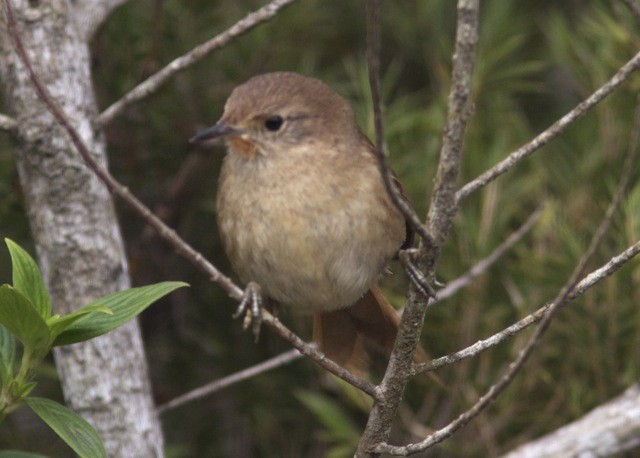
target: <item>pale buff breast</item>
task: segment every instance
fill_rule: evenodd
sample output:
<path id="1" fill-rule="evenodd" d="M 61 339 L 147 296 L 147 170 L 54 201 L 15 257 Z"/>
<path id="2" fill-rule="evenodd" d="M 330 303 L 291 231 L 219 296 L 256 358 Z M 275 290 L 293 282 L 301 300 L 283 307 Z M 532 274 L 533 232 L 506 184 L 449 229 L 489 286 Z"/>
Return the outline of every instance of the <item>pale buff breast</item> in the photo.
<path id="1" fill-rule="evenodd" d="M 367 158 L 352 169 L 353 164 L 342 164 L 338 173 L 322 174 L 315 168 L 304 167 L 305 161 L 261 161 L 259 157 L 248 161 L 231 153 L 225 159 L 219 185 L 227 191 L 222 195 L 219 190 L 217 202 L 219 229 L 223 243 L 234 269 L 243 282 L 256 281 L 261 285 L 265 294 L 285 305 L 311 308 L 316 311 L 334 309 L 352 305 L 372 285 L 402 244 L 405 234 L 404 221 L 387 197 L 375 161 Z M 285 179 L 273 180 L 275 168 Z M 333 170 L 330 165 L 323 170 Z"/>

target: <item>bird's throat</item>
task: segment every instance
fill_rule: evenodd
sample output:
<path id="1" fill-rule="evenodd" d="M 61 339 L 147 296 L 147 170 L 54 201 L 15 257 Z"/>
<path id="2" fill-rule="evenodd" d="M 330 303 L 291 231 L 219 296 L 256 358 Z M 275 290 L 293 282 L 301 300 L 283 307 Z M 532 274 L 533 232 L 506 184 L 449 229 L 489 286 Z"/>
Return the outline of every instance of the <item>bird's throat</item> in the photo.
<path id="1" fill-rule="evenodd" d="M 250 159 L 258 155 L 258 148 L 252 143 L 248 141 L 241 138 L 230 138 L 227 140 L 229 148 L 231 152 L 240 156 L 246 159 Z"/>

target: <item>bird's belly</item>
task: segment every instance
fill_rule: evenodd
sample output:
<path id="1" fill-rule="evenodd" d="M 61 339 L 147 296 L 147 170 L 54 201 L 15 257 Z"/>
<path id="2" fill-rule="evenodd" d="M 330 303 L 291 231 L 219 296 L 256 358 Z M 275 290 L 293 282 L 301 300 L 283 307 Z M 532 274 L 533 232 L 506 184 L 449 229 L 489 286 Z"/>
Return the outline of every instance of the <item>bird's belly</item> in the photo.
<path id="1" fill-rule="evenodd" d="M 263 213 L 261 219 L 235 220 L 233 224 L 222 225 L 221 231 L 225 246 L 234 246 L 236 255 L 229 255 L 233 266 L 243 282 L 258 281 L 266 295 L 286 305 L 309 308 L 316 311 L 331 310 L 351 305 L 358 300 L 377 278 L 380 272 L 393 254 L 377 257 L 370 246 L 362 246 L 362 238 L 355 233 L 353 225 L 337 224 L 334 218 L 323 216 L 284 215 L 275 218 Z"/>
<path id="2" fill-rule="evenodd" d="M 392 213 L 377 200 L 372 198 L 370 190 L 362 186 L 362 192 L 347 193 L 344 186 L 336 186 L 327 181 L 330 177 L 305 174 L 292 174 L 293 179 L 288 181 L 258 180 L 255 175 L 243 177 L 241 173 L 226 174 L 219 188 L 227 191 L 223 194 L 219 193 L 217 202 L 219 230 L 226 251 L 234 269 L 243 282 L 255 281 L 260 284 L 265 294 L 285 305 L 307 308 L 316 311 L 333 310 L 351 305 L 357 301 L 377 279 L 381 272 L 396 253 L 404 239 L 404 221 L 397 211 Z"/>

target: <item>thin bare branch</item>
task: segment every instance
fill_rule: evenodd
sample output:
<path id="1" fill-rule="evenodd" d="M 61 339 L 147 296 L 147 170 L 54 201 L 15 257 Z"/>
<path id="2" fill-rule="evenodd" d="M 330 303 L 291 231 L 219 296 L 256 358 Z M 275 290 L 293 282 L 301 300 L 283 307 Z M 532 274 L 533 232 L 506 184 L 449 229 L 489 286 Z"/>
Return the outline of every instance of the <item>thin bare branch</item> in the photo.
<path id="1" fill-rule="evenodd" d="M 229 28 L 212 39 L 198 46 L 186 54 L 175 59 L 161 70 L 148 78 L 118 100 L 97 117 L 96 122 L 99 125 L 107 124 L 125 108 L 129 105 L 143 99 L 159 89 L 162 85 L 179 72 L 192 65 L 207 55 L 221 48 L 233 40 L 261 24 L 270 20 L 283 8 L 295 2 L 297 0 L 273 0 L 261 8 L 249 14 Z"/>
<path id="2" fill-rule="evenodd" d="M 253 366 L 247 368 L 231 375 L 214 381 L 186 393 L 157 407 L 158 414 L 161 414 L 212 394 L 240 382 L 290 363 L 302 357 L 302 354 L 298 350 L 293 349 Z"/>
<path id="3" fill-rule="evenodd" d="M 194 266 L 200 269 L 214 282 L 223 288 L 231 298 L 240 301 L 243 297 L 243 290 L 236 285 L 231 279 L 223 274 L 213 265 L 181 238 L 174 230 L 170 228 L 124 186 L 120 183 L 104 168 L 95 161 L 88 148 L 36 74 L 30 61 L 24 49 L 22 41 L 16 29 L 15 21 L 9 0 L 4 0 L 5 9 L 7 17 L 8 29 L 14 43 L 16 50 L 27 70 L 31 81 L 39 97 L 56 120 L 66 131 L 75 147 L 87 165 L 105 185 L 111 193 L 119 197 L 141 218 L 148 224 L 158 231 L 159 235 Z M 371 383 L 356 376 L 327 358 L 320 352 L 297 336 L 266 310 L 263 310 L 263 322 L 269 325 L 282 337 L 289 342 L 302 353 L 312 358 L 316 363 L 338 377 L 359 388 L 371 396 L 375 396 L 375 389 Z"/>
<path id="4" fill-rule="evenodd" d="M 515 166 L 522 160 L 555 138 L 563 132 L 577 120 L 583 116 L 598 103 L 610 94 L 640 68 L 640 52 L 619 69 L 611 79 L 573 109 L 528 143 L 512 153 L 503 160 L 464 186 L 457 192 L 456 197 L 458 203 L 472 194 Z"/>
<path id="5" fill-rule="evenodd" d="M 353 374 L 341 366 L 329 359 L 322 353 L 315 348 L 315 345 L 308 344 L 291 331 L 272 315 L 263 311 L 263 322 L 272 327 L 282 338 L 286 340 L 301 353 L 312 358 L 313 361 L 328 371 L 345 381 L 354 386 L 373 398 L 377 400 L 378 394 L 376 388 L 372 383 Z"/>
<path id="6" fill-rule="evenodd" d="M 447 283 L 446 286 L 438 291 L 438 296 L 432 303 L 436 303 L 441 301 L 446 298 L 450 297 L 467 285 L 475 278 L 482 274 L 508 251 L 520 241 L 534 226 L 540 216 L 542 211 L 542 207 L 531 214 L 524 224 L 514 232 L 488 256 L 478 262 L 463 275 Z"/>
<path id="7" fill-rule="evenodd" d="M 367 60 L 369 81 L 371 90 L 374 118 L 376 152 L 378 156 L 381 171 L 387 192 L 396 206 L 423 242 L 429 245 L 433 243 L 431 237 L 426 228 L 404 195 L 401 185 L 388 165 L 387 161 L 385 144 L 382 105 L 380 90 L 380 43 L 381 39 L 380 28 L 380 0 L 367 0 Z"/>
<path id="8" fill-rule="evenodd" d="M 620 255 L 612 259 L 602 268 L 586 277 L 582 282 L 572 285 L 569 281 L 554 301 L 531 315 L 501 332 L 462 351 L 433 361 L 429 365 L 431 370 L 474 355 L 512 336 L 525 327 L 538 321 L 542 321 L 538 328 L 516 360 L 512 362 L 504 375 L 472 407 L 446 426 L 430 435 L 421 442 L 404 446 L 394 446 L 384 443 L 378 445 L 373 449 L 377 453 L 386 453 L 394 455 L 405 456 L 423 451 L 443 441 L 467 424 L 481 412 L 508 386 L 531 353 L 557 310 L 599 280 L 614 272 L 640 252 L 640 241 L 626 250 Z M 582 268 L 588 261 L 588 257 L 583 257 L 577 268 Z M 427 369 L 424 365 L 420 369 Z"/>
<path id="9" fill-rule="evenodd" d="M 455 353 L 418 365 L 414 369 L 414 373 L 418 374 L 434 370 L 466 358 L 472 357 L 510 338 L 524 329 L 540 321 L 544 316 L 551 304 L 547 304 L 531 314 L 492 336 Z M 634 124 L 631 130 L 631 135 L 627 157 L 623 166 L 623 172 L 617 192 L 607 212 L 607 219 L 620 204 L 621 199 L 627 190 L 638 159 L 640 147 L 640 97 L 636 109 Z M 584 277 L 576 286 L 568 299 L 574 300 L 598 282 L 611 275 L 636 256 L 640 251 L 640 241 L 612 258 L 604 265 Z"/>
<path id="10" fill-rule="evenodd" d="M 368 0 L 366 4 L 367 16 L 367 58 L 369 82 L 371 90 L 374 116 L 375 140 L 376 148 L 382 152 L 386 152 L 385 143 L 382 104 L 380 90 L 380 45 L 381 41 L 380 22 L 380 0 Z"/>
<path id="11" fill-rule="evenodd" d="M 475 49 L 478 39 L 478 17 L 479 1 L 465 0 L 458 3 L 459 22 L 457 32 L 456 48 L 453 57 L 453 73 L 452 88 L 449 95 L 447 120 L 444 132 L 443 144 L 438 169 L 435 180 L 435 191 L 432 197 L 427 219 L 429 230 L 436 241 L 436 247 L 439 249 L 449 232 L 451 223 L 457 210 L 457 201 L 455 194 L 460 167 L 465 130 L 472 111 L 471 96 L 471 83 L 475 61 Z"/>
<path id="12" fill-rule="evenodd" d="M 374 448 L 375 453 L 386 453 L 403 456 L 424 451 L 441 442 L 463 427 L 476 417 L 503 392 L 513 380 L 538 345 L 556 313 L 576 295 L 582 277 L 589 263 L 604 240 L 612 225 L 613 220 L 627 191 L 632 173 L 626 168 L 635 165 L 638 153 L 637 143 L 638 137 L 637 131 L 640 126 L 640 103 L 636 110 L 629 151 L 617 190 L 604 216 L 587 249 L 574 269 L 568 280 L 542 314 L 539 325 L 517 357 L 509 366 L 505 372 L 473 406 L 446 426 L 428 436 L 421 442 L 404 446 L 392 446 L 383 442 Z"/>
<path id="13" fill-rule="evenodd" d="M 107 170 L 98 164 L 77 132 L 36 74 L 25 51 L 20 37 L 16 29 L 15 22 L 9 0 L 4 1 L 8 22 L 8 27 L 18 53 L 29 74 L 30 79 L 40 98 L 57 121 L 66 131 L 75 147 L 87 165 L 107 187 L 111 193 L 116 195 L 122 199 L 145 221 L 150 225 L 183 256 L 193 264 L 201 268 L 209 276 L 211 280 L 219 284 L 232 298 L 239 300 L 242 296 L 242 290 L 210 263 L 199 253 L 181 239 L 175 231 L 166 225 L 124 186 L 117 181 Z"/>
<path id="14" fill-rule="evenodd" d="M 462 145 L 467 121 L 471 112 L 469 105 L 472 75 L 475 61 L 475 52 L 478 39 L 479 0 L 459 0 L 451 93 L 449 97 L 449 108 L 443 144 L 429 216 L 428 238 L 423 238 L 420 248 L 422 256 L 418 258 L 418 267 L 430 277 L 433 273 L 440 249 L 450 227 L 451 221 L 456 211 L 455 202 L 456 183 L 462 155 Z M 426 309 L 423 295 L 412 285 L 409 295 L 409 299 L 403 313 L 399 331 L 389 363 L 382 381 L 377 390 L 379 396 L 374 402 L 365 431 L 359 443 L 356 453 L 357 457 L 372 456 L 372 446 L 388 439 L 390 429 L 403 393 L 410 376 L 414 352 L 418 342 Z"/>
<path id="15" fill-rule="evenodd" d="M 548 303 L 522 319 L 499 332 L 468 347 L 456 352 L 416 366 L 414 370 L 415 375 L 435 370 L 461 360 L 472 357 L 501 343 L 517 334 L 524 329 L 540 321 L 552 304 Z M 570 296 L 569 300 L 574 300 L 600 281 L 613 274 L 640 253 L 640 242 L 638 242 L 612 258 L 605 264 L 584 277 L 577 285 Z"/>
<path id="16" fill-rule="evenodd" d="M 0 114 L 0 130 L 10 131 L 14 130 L 17 126 L 17 122 L 15 119 L 3 114 Z"/>

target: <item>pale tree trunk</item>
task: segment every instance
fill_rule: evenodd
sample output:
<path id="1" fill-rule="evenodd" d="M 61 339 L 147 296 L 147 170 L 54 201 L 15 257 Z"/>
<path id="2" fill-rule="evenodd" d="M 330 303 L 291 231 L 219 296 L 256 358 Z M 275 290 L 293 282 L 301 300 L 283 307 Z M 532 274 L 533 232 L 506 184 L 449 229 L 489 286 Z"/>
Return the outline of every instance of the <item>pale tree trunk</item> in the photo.
<path id="1" fill-rule="evenodd" d="M 0 71 L 6 108 L 19 124 L 15 131 L 18 144 L 14 152 L 39 261 L 57 313 L 66 313 L 99 297 L 130 286 L 123 244 L 111 198 L 106 189 L 85 166 L 64 132 L 55 122 L 37 96 L 7 34 L 6 19 L 3 13 L 0 40 Z M 86 343 L 61 348 L 55 352 L 56 363 L 67 403 L 94 426 L 104 441 L 109 457 L 146 457 L 163 456 L 163 442 L 161 430 L 151 397 L 146 363 L 137 322 L 132 322 L 111 333 Z M 88 36 L 100 20 L 91 25 L 75 16 L 74 3 L 67 0 L 31 1 L 11 0 L 24 45 L 37 73 L 100 163 L 106 164 L 105 145 L 102 133 L 91 125 L 97 111 L 91 82 Z M 107 1 L 111 6 L 122 2 Z"/>
<path id="2" fill-rule="evenodd" d="M 553 432 L 534 441 L 523 445 L 502 457 L 504 458 L 527 458 L 544 457 L 551 458 L 608 456 L 629 451 L 640 446 L 640 383 L 636 383 L 625 391 L 622 395 L 598 407 L 574 422 L 564 426 Z"/>

